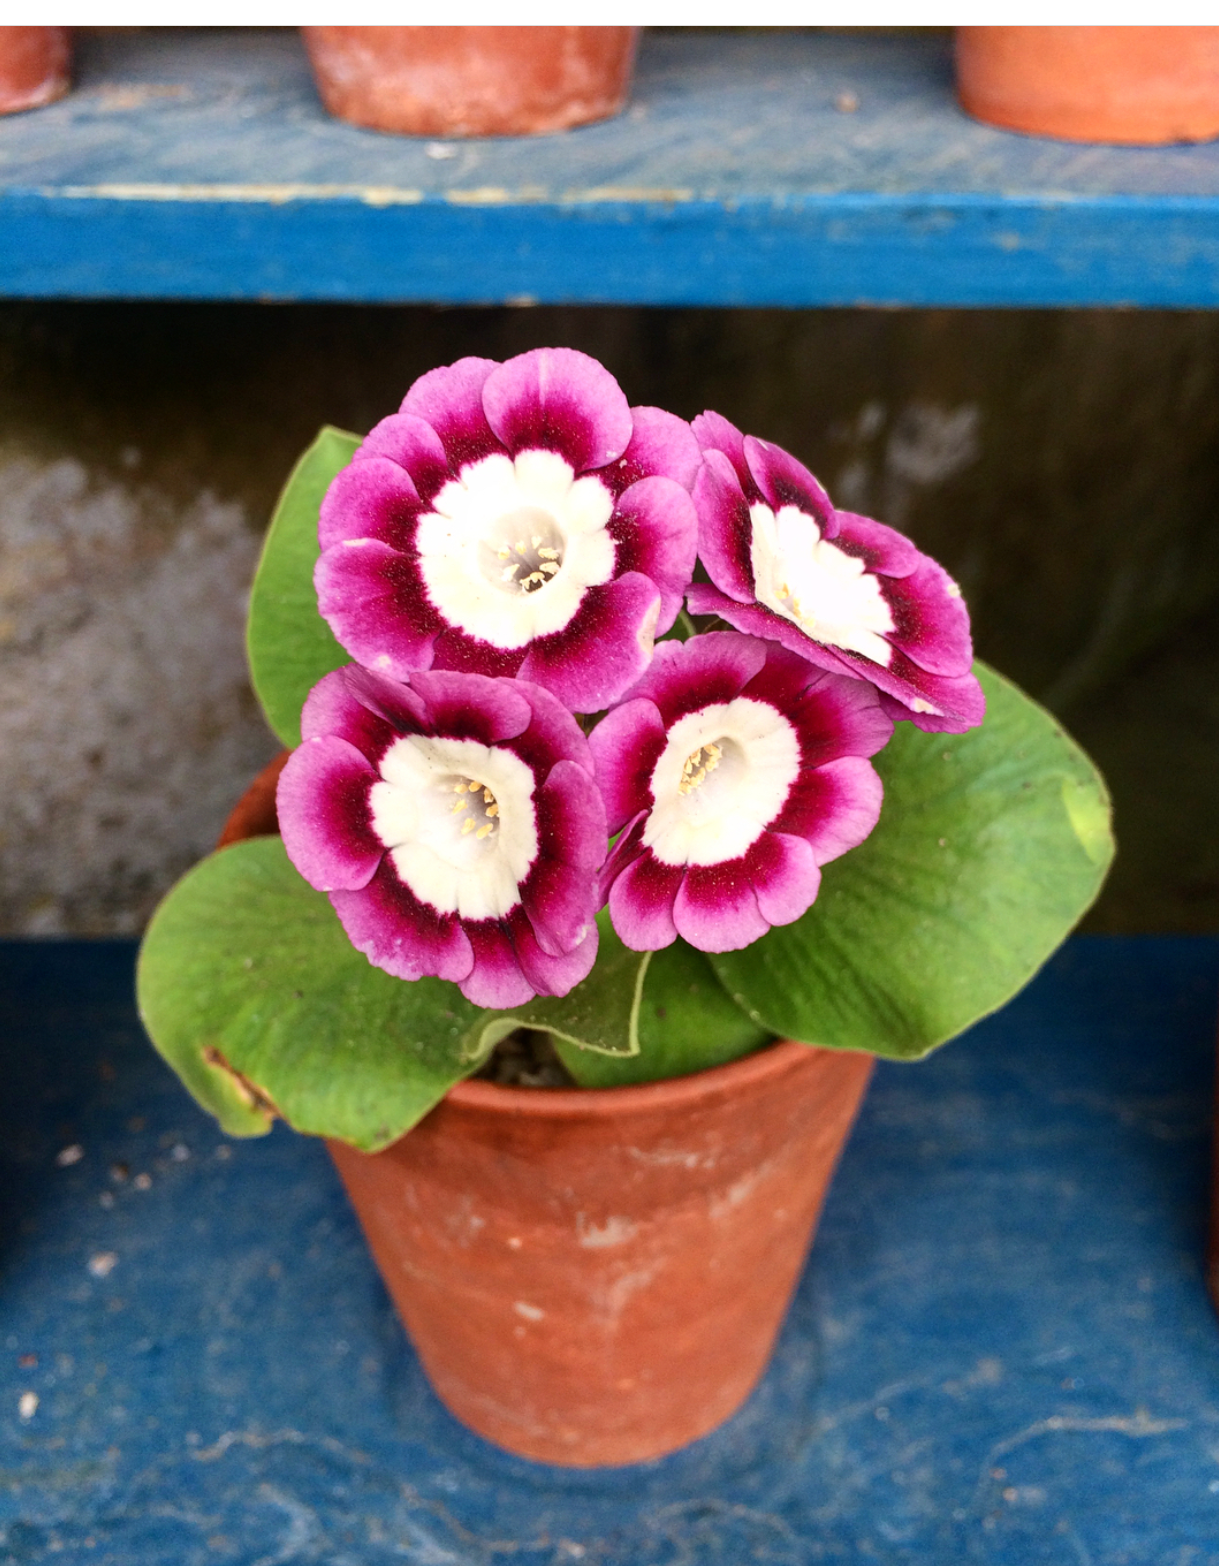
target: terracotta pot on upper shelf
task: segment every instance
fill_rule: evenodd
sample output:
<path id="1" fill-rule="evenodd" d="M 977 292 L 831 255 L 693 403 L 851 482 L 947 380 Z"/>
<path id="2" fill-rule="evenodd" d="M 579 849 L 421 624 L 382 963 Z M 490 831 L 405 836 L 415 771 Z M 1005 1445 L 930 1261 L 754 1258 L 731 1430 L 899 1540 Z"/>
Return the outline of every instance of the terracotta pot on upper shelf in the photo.
<path id="1" fill-rule="evenodd" d="M 1219 138 L 1219 26 L 979 26 L 956 28 L 957 83 L 961 104 L 973 116 L 1006 129 L 1075 141 L 1151 145 Z"/>
<path id="2" fill-rule="evenodd" d="M 40 26 L 0 26 L 0 113 L 12 113 L 45 105 L 64 95 L 70 86 L 70 46 L 68 29 L 64 27 Z"/>
<path id="3" fill-rule="evenodd" d="M 352 123 L 383 131 L 443 137 L 539 134 L 608 118 L 623 109 L 629 88 L 638 31 L 635 27 L 561 26 L 313 26 L 302 28 L 322 100 L 329 112 Z"/>
<path id="4" fill-rule="evenodd" d="M 743 1059 L 686 1077 L 610 1090 L 510 1088 L 479 1080 L 460 1082 L 414 1130 L 378 1155 L 328 1143 L 379 1268 L 435 1392 L 461 1421 L 487 1439 L 523 1457 L 576 1468 L 628 1464 L 662 1455 L 708 1433 L 740 1408 L 764 1371 L 802 1267 L 829 1183 L 869 1080 L 872 1057 L 779 1042 Z M 286 753 L 266 768 L 231 815 L 222 843 L 276 831 L 274 788 Z"/>

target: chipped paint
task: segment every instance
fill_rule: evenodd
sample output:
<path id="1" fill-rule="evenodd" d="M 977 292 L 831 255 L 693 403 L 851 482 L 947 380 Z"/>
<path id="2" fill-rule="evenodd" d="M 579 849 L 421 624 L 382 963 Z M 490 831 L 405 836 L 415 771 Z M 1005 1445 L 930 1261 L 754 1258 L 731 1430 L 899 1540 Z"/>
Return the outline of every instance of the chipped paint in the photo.
<path id="1" fill-rule="evenodd" d="M 681 187 L 598 186 L 564 192 L 558 200 L 564 205 L 607 203 L 616 202 L 674 205 L 694 201 L 697 195 L 692 189 Z"/>
<path id="2" fill-rule="evenodd" d="M 447 203 L 458 206 L 499 206 L 525 204 L 534 205 L 544 203 L 551 199 L 550 192 L 543 186 L 523 186 L 513 190 L 503 187 L 486 186 L 460 190 L 450 190 L 438 194 Z"/>
<path id="3" fill-rule="evenodd" d="M 350 184 L 261 183 L 203 184 L 169 183 L 100 183 L 95 185 L 42 187 L 36 193 L 48 199 L 92 199 L 125 202 L 201 202 L 281 205 L 293 202 L 350 199 L 374 207 L 419 204 L 426 199 L 424 191 L 412 188 Z"/>

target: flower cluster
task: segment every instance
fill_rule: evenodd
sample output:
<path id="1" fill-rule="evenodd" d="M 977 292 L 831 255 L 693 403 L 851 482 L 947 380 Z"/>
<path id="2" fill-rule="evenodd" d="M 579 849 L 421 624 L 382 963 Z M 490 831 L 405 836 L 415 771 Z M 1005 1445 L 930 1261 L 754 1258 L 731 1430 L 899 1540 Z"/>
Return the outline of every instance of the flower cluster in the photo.
<path id="1" fill-rule="evenodd" d="M 309 883 L 328 892 L 349 938 L 373 963 L 406 980 L 432 974 L 455 982 L 476 1005 L 511 1008 L 538 994 L 563 995 L 589 973 L 597 951 L 596 911 L 606 903 L 616 933 L 633 950 L 657 950 L 680 938 L 707 952 L 734 950 L 801 916 L 816 898 L 822 865 L 864 841 L 879 817 L 883 789 L 871 762 L 902 718 L 926 729 L 960 732 L 983 718 L 962 594 L 943 569 L 889 527 L 835 508 L 814 477 L 788 454 L 707 412 L 690 425 L 658 408 L 632 408 L 605 368 L 574 350 L 547 348 L 499 363 L 471 358 L 421 377 L 330 486 L 321 510 L 317 590 L 320 610 L 354 663 L 322 679 L 304 708 L 301 743 L 279 782 L 279 817 L 288 854 Z"/>

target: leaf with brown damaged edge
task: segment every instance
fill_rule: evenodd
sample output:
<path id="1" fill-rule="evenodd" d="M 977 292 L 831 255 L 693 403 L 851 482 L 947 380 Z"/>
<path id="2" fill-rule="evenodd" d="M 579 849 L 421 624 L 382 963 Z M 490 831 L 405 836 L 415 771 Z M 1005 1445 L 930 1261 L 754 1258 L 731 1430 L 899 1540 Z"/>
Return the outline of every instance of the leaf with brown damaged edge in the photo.
<path id="1" fill-rule="evenodd" d="M 264 1090 L 251 1081 L 228 1062 L 220 1051 L 213 1046 L 208 1046 L 202 1052 L 202 1058 L 207 1065 L 224 1074 L 231 1080 L 251 1111 L 265 1116 L 268 1128 L 273 1120 L 280 1117 L 278 1109 Z"/>
<path id="2" fill-rule="evenodd" d="M 395 1141 L 476 1065 L 516 1022 L 471 1006 L 454 986 L 433 978 L 403 983 L 373 966 L 349 943 L 326 896 L 308 886 L 288 861 L 280 838 L 264 837 L 220 849 L 189 871 L 159 906 L 144 940 L 136 973 L 140 1016 L 156 1046 L 199 1102 L 234 1136 L 262 1135 L 271 1127 L 271 1106 L 297 1131 L 340 1138 L 368 1151 Z"/>
<path id="3" fill-rule="evenodd" d="M 477 1070 L 499 1041 L 522 1026 L 543 1030 L 581 1054 L 628 1055 L 638 1051 L 637 1019 L 649 955 L 627 951 L 603 919 L 603 954 L 592 975 L 566 997 L 540 997 L 509 1012 L 483 1010 L 466 1001 L 456 986 L 432 977 L 405 982 L 373 966 L 348 941 L 326 895 L 308 886 L 292 866 L 278 836 L 237 841 L 201 862 L 172 889 L 153 917 L 141 950 L 136 980 L 141 1016 L 152 1041 L 195 1097 L 234 1136 L 265 1135 L 277 1114 L 300 1132 L 339 1138 L 369 1152 L 392 1143 L 428 1112 L 456 1082 Z"/>

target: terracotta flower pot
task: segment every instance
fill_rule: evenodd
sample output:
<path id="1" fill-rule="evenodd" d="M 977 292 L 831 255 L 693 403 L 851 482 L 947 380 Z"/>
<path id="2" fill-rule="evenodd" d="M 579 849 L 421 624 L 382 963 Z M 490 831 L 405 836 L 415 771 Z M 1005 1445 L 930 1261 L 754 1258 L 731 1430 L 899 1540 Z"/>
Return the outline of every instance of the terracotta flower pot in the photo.
<path id="1" fill-rule="evenodd" d="M 1145 144 L 1200 141 L 1219 136 L 1219 26 L 975 26 L 956 28 L 957 86 L 962 107 L 977 118 L 1007 129 L 1076 141 Z"/>
<path id="2" fill-rule="evenodd" d="M 0 31 L 0 113 L 11 113 L 45 105 L 64 95 L 69 87 L 70 48 L 68 28 L 62 27 L 39 26 L 1 26 Z"/>
<path id="3" fill-rule="evenodd" d="M 311 26 L 303 29 L 321 97 L 329 113 L 361 126 L 405 134 L 453 137 L 533 134 L 555 131 L 609 117 L 623 109 L 629 87 L 638 29 L 631 27 L 559 26 L 338 26 Z"/>
<path id="4" fill-rule="evenodd" d="M 466 1080 L 404 1138 L 376 1156 L 328 1143 L 390 1293 L 436 1392 L 457 1417 L 485 1438 L 522 1456 L 577 1468 L 632 1463 L 668 1453 L 711 1431 L 740 1407 L 763 1373 L 802 1266 L 832 1173 L 873 1070 L 871 1057 L 782 1042 L 736 1062 L 684 1078 L 610 1090 L 539 1090 Z M 282 757 L 265 770 L 234 811 L 224 841 L 274 830 L 274 787 Z"/>

